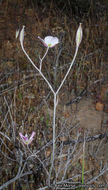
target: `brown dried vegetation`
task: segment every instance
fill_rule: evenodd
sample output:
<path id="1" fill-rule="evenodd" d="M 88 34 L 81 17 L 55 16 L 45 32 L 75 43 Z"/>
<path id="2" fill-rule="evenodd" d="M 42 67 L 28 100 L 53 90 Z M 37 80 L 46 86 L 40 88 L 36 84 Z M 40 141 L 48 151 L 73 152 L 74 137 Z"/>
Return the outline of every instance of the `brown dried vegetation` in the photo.
<path id="1" fill-rule="evenodd" d="M 69 151 L 72 152 L 75 147 L 62 144 L 68 142 L 73 139 L 77 139 L 77 133 L 80 132 L 80 138 L 84 138 L 84 133 L 88 136 L 94 136 L 94 135 L 108 132 L 108 72 L 107 49 L 107 31 L 108 25 L 105 5 L 99 5 L 101 14 L 100 16 L 97 11 L 93 10 L 92 3 L 89 12 L 80 19 L 78 16 L 70 14 L 70 17 L 62 11 L 51 1 L 51 3 L 47 2 L 45 7 L 33 4 L 28 6 L 28 1 L 23 2 L 7 0 L 0 3 L 0 76 L 0 121 L 1 125 L 0 130 L 0 186 L 16 176 L 19 166 L 19 150 L 21 149 L 23 153 L 23 162 L 28 162 L 24 170 L 32 173 L 10 184 L 6 189 L 24 189 L 37 189 L 46 185 L 46 175 L 44 169 L 36 156 L 35 159 L 25 160 L 34 151 L 41 150 L 38 155 L 43 162 L 46 168 L 50 170 L 50 164 L 52 147 L 51 143 L 52 137 L 52 126 L 53 106 L 52 95 L 45 82 L 34 69 L 24 55 L 21 49 L 19 41 L 15 37 L 16 30 L 24 25 L 26 26 L 24 46 L 30 56 L 37 66 L 39 63 L 39 55 L 42 56 L 46 50 L 40 43 L 37 36 L 41 36 L 43 38 L 47 35 L 52 35 L 61 38 L 62 43 L 49 51 L 42 68 L 43 72 L 56 90 L 65 74 L 74 53 L 75 47 L 75 35 L 79 22 L 83 22 L 83 40 L 81 44 L 75 64 L 59 94 L 58 101 L 56 124 L 56 134 L 57 138 L 56 157 L 55 167 L 58 171 L 60 164 L 63 167 L 68 159 Z M 85 152 L 85 183 L 95 176 L 98 176 L 101 169 L 107 164 L 108 158 L 107 148 L 108 146 L 108 138 L 106 137 L 103 139 L 98 139 L 97 141 L 87 142 Z M 69 168 L 64 179 L 72 178 L 72 176 L 76 176 L 72 182 L 81 182 L 82 160 L 82 143 L 78 143 L 75 150 L 74 154 L 70 154 L 71 160 Z M 22 146 L 19 135 L 19 132 L 31 134 L 32 131 L 36 131 L 36 135 L 33 142 L 30 146 L 30 150 Z M 108 177 L 107 171 L 104 173 L 92 182 L 96 185 L 102 183 L 107 185 Z M 60 51 L 60 47 L 62 51 L 59 60 L 59 64 L 55 72 L 54 69 L 57 55 Z M 56 176 L 58 181 L 64 176 L 64 170 L 61 170 L 60 175 Z M 82 100 L 71 102 L 80 96 Z M 4 133 L 9 139 L 5 138 Z M 56 174 L 54 172 L 53 180 Z M 85 91 L 84 95 L 81 93 Z M 102 106 L 100 109 L 100 103 Z"/>

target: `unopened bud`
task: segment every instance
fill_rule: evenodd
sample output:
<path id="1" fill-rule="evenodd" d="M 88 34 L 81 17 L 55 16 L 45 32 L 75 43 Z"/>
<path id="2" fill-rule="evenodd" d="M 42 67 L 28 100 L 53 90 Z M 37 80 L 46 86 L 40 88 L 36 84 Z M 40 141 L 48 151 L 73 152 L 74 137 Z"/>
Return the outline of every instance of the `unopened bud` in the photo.
<path id="1" fill-rule="evenodd" d="M 80 23 L 79 27 L 76 34 L 76 45 L 78 48 L 82 40 L 82 23 Z"/>
<path id="2" fill-rule="evenodd" d="M 19 34 L 19 30 L 20 29 L 16 30 L 16 39 L 17 39 Z"/>
<path id="3" fill-rule="evenodd" d="M 24 30 L 25 26 L 23 26 L 21 31 L 20 34 L 20 41 L 21 45 L 23 45 L 24 35 Z"/>

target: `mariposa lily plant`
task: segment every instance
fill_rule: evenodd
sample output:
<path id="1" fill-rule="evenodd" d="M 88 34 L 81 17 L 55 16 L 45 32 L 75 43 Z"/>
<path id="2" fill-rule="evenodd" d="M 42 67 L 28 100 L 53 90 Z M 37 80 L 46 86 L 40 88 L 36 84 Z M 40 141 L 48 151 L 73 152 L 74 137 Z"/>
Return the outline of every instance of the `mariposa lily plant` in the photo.
<path id="1" fill-rule="evenodd" d="M 23 45 L 24 37 L 24 30 L 25 26 L 23 26 L 21 31 L 20 32 L 20 41 L 21 47 L 24 53 L 33 66 L 39 73 L 41 77 L 42 77 L 49 87 L 51 91 L 52 92 L 54 97 L 53 102 L 54 100 L 53 115 L 53 126 L 52 124 L 53 130 L 53 144 L 52 155 L 50 171 L 49 177 L 48 181 L 50 186 L 50 183 L 52 171 L 54 167 L 55 156 L 56 134 L 56 114 L 57 100 L 57 96 L 65 81 L 74 63 L 78 52 L 79 46 L 82 40 L 82 25 L 80 22 L 80 24 L 77 31 L 76 36 L 76 47 L 75 52 L 73 58 L 65 75 L 58 88 L 59 89 L 54 90 L 53 86 L 51 84 L 45 76 L 42 71 L 42 63 L 44 59 L 47 54 L 49 49 L 54 47 L 59 43 L 59 39 L 56 37 L 50 36 L 46 36 L 43 40 L 42 38 L 38 36 L 38 38 L 43 44 L 46 48 L 47 48 L 45 53 L 43 57 L 41 58 L 40 59 L 40 65 L 39 69 L 38 67 L 32 60 L 25 50 Z M 35 134 L 35 132 L 34 131 L 29 139 L 27 135 L 23 136 L 21 132 L 20 135 L 20 136 L 24 144 L 30 144 L 32 141 Z M 19 32 L 19 30 L 16 35 L 17 36 Z"/>
<path id="2" fill-rule="evenodd" d="M 35 131 L 34 133 L 33 131 L 31 135 L 29 139 L 28 137 L 28 134 L 25 135 L 25 136 L 21 133 L 19 133 L 20 136 L 23 143 L 27 145 L 31 144 L 31 142 L 32 142 L 35 135 Z"/>

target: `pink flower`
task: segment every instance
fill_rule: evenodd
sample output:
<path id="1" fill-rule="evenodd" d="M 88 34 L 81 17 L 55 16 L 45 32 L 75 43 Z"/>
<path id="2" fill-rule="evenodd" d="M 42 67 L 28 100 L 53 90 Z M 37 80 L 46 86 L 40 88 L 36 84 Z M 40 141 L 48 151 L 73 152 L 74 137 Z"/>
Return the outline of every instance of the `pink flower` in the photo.
<path id="1" fill-rule="evenodd" d="M 43 43 L 45 47 L 50 48 L 54 47 L 55 45 L 59 43 L 59 39 L 57 37 L 49 36 L 45 37 L 44 40 L 38 36 L 38 37 L 42 43 Z"/>
<path id="2" fill-rule="evenodd" d="M 20 134 L 19 132 L 19 134 L 21 138 L 23 143 L 27 145 L 31 143 L 33 140 L 33 138 L 35 134 L 35 132 L 31 132 L 33 133 L 31 135 L 29 139 L 27 133 L 24 137 L 21 132 Z"/>

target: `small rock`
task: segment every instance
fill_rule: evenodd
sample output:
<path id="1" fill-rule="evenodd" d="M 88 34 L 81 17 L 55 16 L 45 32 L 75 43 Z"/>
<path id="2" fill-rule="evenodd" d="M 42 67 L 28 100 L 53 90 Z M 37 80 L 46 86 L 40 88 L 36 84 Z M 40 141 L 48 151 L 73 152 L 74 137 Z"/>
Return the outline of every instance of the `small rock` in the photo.
<path id="1" fill-rule="evenodd" d="M 103 111 L 104 109 L 104 104 L 100 102 L 97 102 L 96 105 L 96 110 L 99 111 Z"/>

